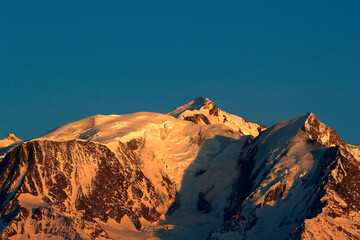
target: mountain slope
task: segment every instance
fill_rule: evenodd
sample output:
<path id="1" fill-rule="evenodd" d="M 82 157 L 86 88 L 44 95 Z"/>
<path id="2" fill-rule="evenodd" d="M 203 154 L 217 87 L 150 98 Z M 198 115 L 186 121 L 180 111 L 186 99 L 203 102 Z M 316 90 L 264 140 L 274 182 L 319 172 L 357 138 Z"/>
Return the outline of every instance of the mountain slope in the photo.
<path id="1" fill-rule="evenodd" d="M 164 209 L 160 196 L 156 193 L 153 185 L 144 175 L 136 163 L 136 159 L 129 158 L 124 153 L 120 158 L 105 146 L 94 143 L 74 140 L 59 142 L 44 140 L 37 140 L 21 144 L 6 156 L 0 166 L 0 199 L 2 210 L 0 216 L 3 223 L 1 233 L 1 239 L 9 239 L 13 236 L 36 238 L 44 238 L 58 236 L 67 239 L 110 239 L 110 235 L 104 229 L 109 221 L 119 224 L 125 217 L 140 231 L 143 222 L 151 223 L 158 220 Z M 122 145 L 122 151 L 132 152 L 126 145 Z"/>
<path id="2" fill-rule="evenodd" d="M 347 154 L 345 143 L 341 139 L 334 131 L 317 120 L 313 114 L 307 114 L 298 118 L 277 124 L 261 134 L 241 152 L 238 162 L 239 177 L 232 198 L 232 202 L 226 212 L 225 222 L 222 227 L 212 233 L 209 239 L 289 239 L 336 239 L 340 238 L 357 239 L 353 236 L 360 236 L 358 216 L 360 216 L 357 210 L 360 205 L 355 201 L 358 193 L 360 176 L 359 163 L 354 157 Z"/>

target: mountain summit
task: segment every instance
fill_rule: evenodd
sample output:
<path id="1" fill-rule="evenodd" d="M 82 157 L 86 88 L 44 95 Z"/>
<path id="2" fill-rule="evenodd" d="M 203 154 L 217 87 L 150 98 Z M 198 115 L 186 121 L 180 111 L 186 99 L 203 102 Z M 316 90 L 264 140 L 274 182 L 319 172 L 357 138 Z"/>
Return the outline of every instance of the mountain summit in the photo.
<path id="1" fill-rule="evenodd" d="M 318 120 L 312 112 L 308 117 L 304 126 L 304 130 L 308 132 L 310 137 L 310 138 L 323 144 L 327 146 L 341 146 L 345 145 L 345 143 L 336 132 L 334 129 L 326 125 Z"/>
<path id="2" fill-rule="evenodd" d="M 14 133 L 9 133 L 6 138 L 5 138 L 1 140 L 0 141 L 0 149 L 3 148 L 7 147 L 16 142 L 23 141 L 17 137 L 16 137 Z"/>
<path id="3" fill-rule="evenodd" d="M 168 114 L 177 118 L 181 114 L 185 112 L 186 111 L 200 110 L 202 108 L 210 104 L 213 105 L 215 104 L 210 100 L 208 98 L 204 97 L 201 96 L 201 97 L 196 98 L 193 100 L 179 107 L 168 113 Z"/>
<path id="4" fill-rule="evenodd" d="M 9 133 L 5 139 L 7 140 L 16 142 L 17 141 L 21 141 L 21 139 L 20 139 L 17 137 L 16 137 L 14 133 Z"/>
<path id="5" fill-rule="evenodd" d="M 255 137 L 261 132 L 267 128 L 265 126 L 254 123 L 249 122 L 244 118 L 231 114 L 221 110 L 216 106 L 214 102 L 204 97 L 199 97 L 183 105 L 168 113 L 170 115 L 179 119 L 193 122 L 197 124 L 206 125 L 224 124 L 232 130 L 230 131 L 239 132 L 244 135 L 250 135 Z"/>

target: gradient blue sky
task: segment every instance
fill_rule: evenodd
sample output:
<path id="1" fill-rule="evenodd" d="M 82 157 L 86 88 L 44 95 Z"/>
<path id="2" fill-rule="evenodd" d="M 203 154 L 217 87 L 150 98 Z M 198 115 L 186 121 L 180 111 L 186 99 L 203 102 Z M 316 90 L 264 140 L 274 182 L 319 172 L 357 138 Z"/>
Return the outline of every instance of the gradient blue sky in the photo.
<path id="1" fill-rule="evenodd" d="M 0 1 L 0 139 L 13 132 L 22 139 L 34 138 L 63 124 L 97 114 L 123 114 L 140 111 L 149 111 L 166 113 L 198 96 L 206 96 L 215 102 L 221 109 L 268 126 L 312 111 L 319 119 L 336 130 L 347 143 L 360 145 L 359 131 L 360 115 L 360 1 L 125 1 Z"/>

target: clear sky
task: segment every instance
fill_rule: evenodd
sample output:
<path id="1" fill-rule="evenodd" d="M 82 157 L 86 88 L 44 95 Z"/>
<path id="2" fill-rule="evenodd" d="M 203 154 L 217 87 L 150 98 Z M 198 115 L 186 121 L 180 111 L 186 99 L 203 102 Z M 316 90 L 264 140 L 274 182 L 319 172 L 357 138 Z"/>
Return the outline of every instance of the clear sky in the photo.
<path id="1" fill-rule="evenodd" d="M 63 124 L 97 114 L 123 114 L 140 111 L 149 111 L 166 113 L 198 96 L 206 96 L 217 104 L 221 109 L 267 126 L 313 111 L 320 121 L 334 128 L 347 143 L 360 145 L 360 1 L 174 1 L 57 1 L 14 1 L 0 1 L 0 138 L 4 138 L 10 131 L 24 140 L 37 137 Z"/>

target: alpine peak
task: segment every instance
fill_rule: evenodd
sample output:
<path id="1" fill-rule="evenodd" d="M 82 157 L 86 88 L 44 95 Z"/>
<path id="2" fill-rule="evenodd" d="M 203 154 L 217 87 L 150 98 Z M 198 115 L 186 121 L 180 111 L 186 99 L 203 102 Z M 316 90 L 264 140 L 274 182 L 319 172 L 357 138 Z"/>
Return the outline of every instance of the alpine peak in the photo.
<path id="1" fill-rule="evenodd" d="M 16 142 L 23 141 L 17 137 L 12 133 L 11 133 L 7 135 L 7 137 L 1 140 L 0 141 L 0 149 L 3 148 L 5 148 L 11 145 Z"/>
<path id="2" fill-rule="evenodd" d="M 181 106 L 168 113 L 170 115 L 176 118 L 178 118 L 183 112 L 188 111 L 199 110 L 204 107 L 208 105 L 212 105 L 215 106 L 215 105 L 212 101 L 205 97 L 201 96 L 201 97 L 196 98 Z"/>
<path id="3" fill-rule="evenodd" d="M 329 146 L 342 146 L 345 144 L 344 142 L 336 132 L 334 129 L 326 125 L 318 120 L 313 113 L 309 113 L 303 128 L 304 131 L 308 133 L 310 138 L 324 145 Z"/>
<path id="4" fill-rule="evenodd" d="M 314 113 L 307 113 L 296 118 L 278 123 L 271 127 L 266 135 L 263 136 L 264 139 L 267 136 L 273 136 L 276 131 L 279 140 L 281 135 L 282 136 L 294 137 L 300 131 L 304 132 L 308 138 L 328 147 L 337 146 L 343 146 L 345 145 L 344 141 L 340 138 L 333 128 L 330 127 L 321 122 L 316 118 Z"/>
<path id="5" fill-rule="evenodd" d="M 14 141 L 14 142 L 22 140 L 20 139 L 17 137 L 16 137 L 14 133 L 9 133 L 5 139 L 3 140 L 7 139 L 6 140 Z"/>
<path id="6" fill-rule="evenodd" d="M 223 124 L 228 127 L 230 131 L 242 133 L 240 134 L 244 135 L 250 135 L 255 138 L 259 133 L 266 129 L 266 127 L 255 123 L 251 123 L 244 118 L 239 117 L 221 110 L 210 100 L 204 97 L 198 97 L 187 103 L 177 108 L 169 113 L 167 114 L 182 120 L 190 121 L 197 124 L 204 125 L 210 125 Z"/>

